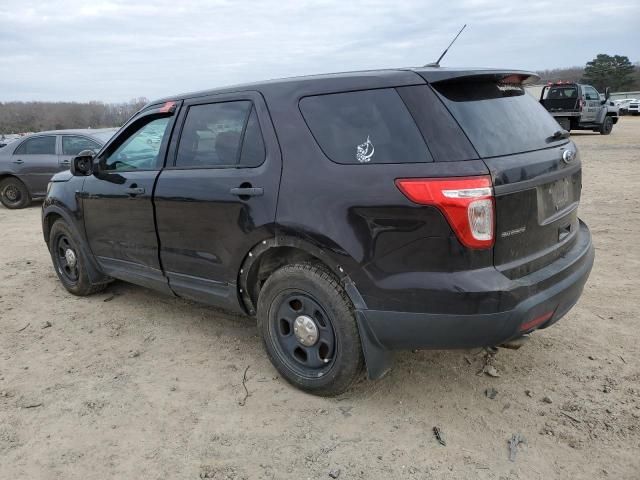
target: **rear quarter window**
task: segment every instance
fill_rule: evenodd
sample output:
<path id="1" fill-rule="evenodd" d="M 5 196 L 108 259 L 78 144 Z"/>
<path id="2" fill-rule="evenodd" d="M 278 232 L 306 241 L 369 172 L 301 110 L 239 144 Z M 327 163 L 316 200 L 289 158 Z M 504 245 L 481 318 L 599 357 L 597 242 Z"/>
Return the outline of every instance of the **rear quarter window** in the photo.
<path id="1" fill-rule="evenodd" d="M 423 138 L 405 104 L 395 89 L 379 89 L 305 97 L 300 102 L 300 109 L 305 120 L 315 139 L 325 154 L 334 162 L 344 164 L 376 164 L 433 162 Z"/>

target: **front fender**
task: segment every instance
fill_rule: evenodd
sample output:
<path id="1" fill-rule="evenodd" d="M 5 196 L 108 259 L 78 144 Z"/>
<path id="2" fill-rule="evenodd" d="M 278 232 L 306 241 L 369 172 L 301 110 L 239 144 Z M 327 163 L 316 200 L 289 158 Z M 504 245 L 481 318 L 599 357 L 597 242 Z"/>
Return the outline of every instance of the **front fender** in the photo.
<path id="1" fill-rule="evenodd" d="M 63 220 L 78 240 L 79 247 L 84 263 L 87 267 L 88 276 L 91 283 L 98 284 L 107 282 L 112 279 L 104 273 L 99 266 L 89 248 L 83 226 L 82 219 L 81 210 L 78 205 L 75 196 L 71 206 L 62 201 L 57 197 L 51 196 L 47 196 L 43 204 L 42 211 L 42 226 L 44 239 L 49 249 L 49 236 L 53 223 L 59 219 Z"/>

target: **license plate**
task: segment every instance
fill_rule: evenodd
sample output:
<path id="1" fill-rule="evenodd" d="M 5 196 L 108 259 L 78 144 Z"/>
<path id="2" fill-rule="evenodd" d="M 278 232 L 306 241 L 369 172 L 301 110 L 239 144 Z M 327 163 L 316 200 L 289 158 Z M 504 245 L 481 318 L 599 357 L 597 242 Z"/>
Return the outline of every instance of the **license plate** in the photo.
<path id="1" fill-rule="evenodd" d="M 539 220 L 541 224 L 545 224 L 548 219 L 555 216 L 559 212 L 563 210 L 577 200 L 577 193 L 571 177 L 567 177 L 538 187 L 538 210 Z"/>
<path id="2" fill-rule="evenodd" d="M 549 188 L 549 192 L 553 206 L 556 211 L 560 210 L 565 207 L 569 204 L 570 196 L 570 183 L 568 178 L 564 178 L 555 182 L 551 184 Z"/>

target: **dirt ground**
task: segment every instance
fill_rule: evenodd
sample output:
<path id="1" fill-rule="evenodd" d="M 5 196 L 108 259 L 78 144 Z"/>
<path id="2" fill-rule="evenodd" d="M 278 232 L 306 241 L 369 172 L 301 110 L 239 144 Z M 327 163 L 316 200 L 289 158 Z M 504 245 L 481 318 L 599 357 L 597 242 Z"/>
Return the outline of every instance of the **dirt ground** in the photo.
<path id="1" fill-rule="evenodd" d="M 362 381 L 341 398 L 323 399 L 304 394 L 281 380 L 267 359 L 252 322 L 123 283 L 114 283 L 103 294 L 79 299 L 66 292 L 57 279 L 41 235 L 39 205 L 20 211 L 0 210 L 0 479 L 323 479 L 337 476 L 341 479 L 582 479 L 640 479 L 640 194 L 640 118 L 623 117 L 610 136 L 588 133 L 575 133 L 585 167 L 581 216 L 592 229 L 597 252 L 596 264 L 581 301 L 557 326 L 535 334 L 527 345 L 518 351 L 500 349 L 494 363 L 501 377 L 477 376 L 483 358 L 474 351 L 427 351 L 398 353 L 394 371 L 378 382 Z M 518 447 L 515 461 L 509 461 L 508 439 L 519 433 L 527 440 Z M 433 426 L 441 428 L 446 447 L 434 439 Z M 243 374 L 248 366 L 246 386 L 250 394 L 244 403 Z M 489 388 L 498 391 L 493 400 L 484 392 Z"/>

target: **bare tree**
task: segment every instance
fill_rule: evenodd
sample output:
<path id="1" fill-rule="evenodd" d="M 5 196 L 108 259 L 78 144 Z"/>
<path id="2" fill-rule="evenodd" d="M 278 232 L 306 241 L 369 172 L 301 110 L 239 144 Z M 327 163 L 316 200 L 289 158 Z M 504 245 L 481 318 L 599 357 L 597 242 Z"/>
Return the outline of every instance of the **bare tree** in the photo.
<path id="1" fill-rule="evenodd" d="M 119 127 L 149 101 L 145 97 L 139 97 L 124 103 L 106 103 L 95 101 L 86 103 L 68 102 L 0 102 L 0 133 L 13 133 L 32 132 L 55 129 Z"/>

